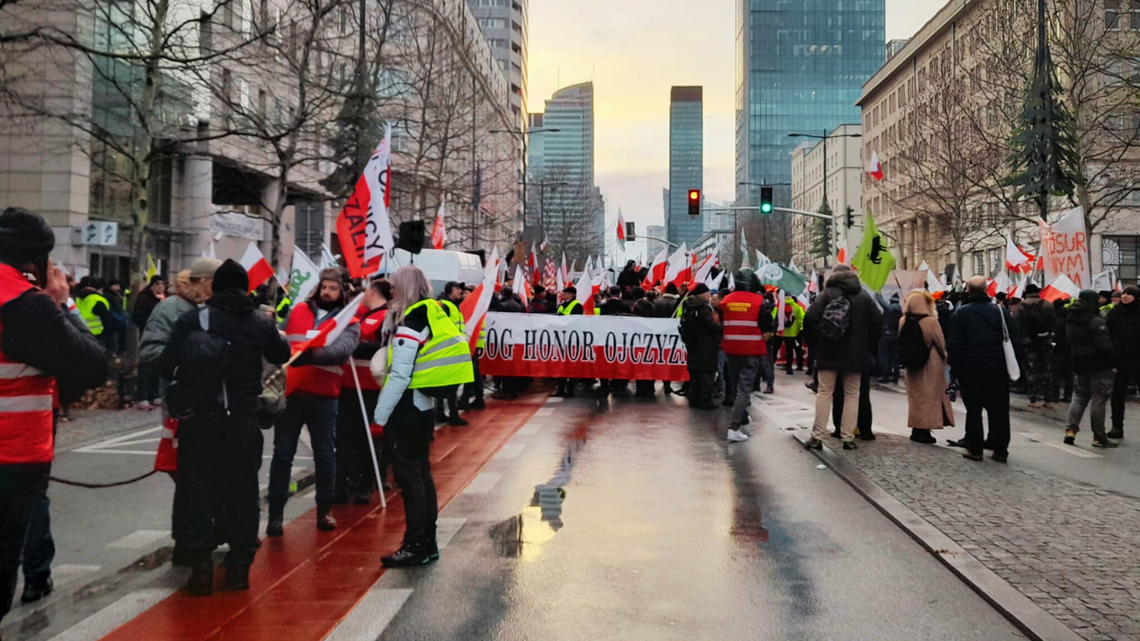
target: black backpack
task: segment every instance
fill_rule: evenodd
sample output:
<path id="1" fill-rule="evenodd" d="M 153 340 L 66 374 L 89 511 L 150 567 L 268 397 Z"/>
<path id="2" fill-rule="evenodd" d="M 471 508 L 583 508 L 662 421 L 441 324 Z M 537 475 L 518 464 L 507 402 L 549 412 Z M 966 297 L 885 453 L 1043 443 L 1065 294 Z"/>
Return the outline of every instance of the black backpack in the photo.
<path id="1" fill-rule="evenodd" d="M 698 337 L 698 327 L 701 308 L 697 306 L 684 306 L 679 322 L 679 330 L 681 339 L 684 343 L 688 344 L 696 341 Z"/>
<path id="2" fill-rule="evenodd" d="M 172 416 L 179 419 L 188 419 L 200 415 L 213 415 L 219 412 L 228 412 L 228 401 L 224 380 L 230 354 L 230 342 L 214 332 L 210 331 L 209 308 L 204 307 L 199 310 L 198 315 L 200 329 L 195 329 L 186 336 L 181 361 L 175 371 L 174 379 L 167 391 L 167 404 Z"/>
<path id="3" fill-rule="evenodd" d="M 851 327 L 851 302 L 846 296 L 840 295 L 831 299 L 824 308 L 819 325 L 819 334 L 825 338 L 834 341 L 839 341 L 849 334 Z"/>
<path id="4" fill-rule="evenodd" d="M 899 332 L 899 364 L 908 369 L 922 369 L 929 360 L 930 352 L 934 345 L 927 345 L 919 322 L 926 315 L 916 315 L 908 313 Z"/>

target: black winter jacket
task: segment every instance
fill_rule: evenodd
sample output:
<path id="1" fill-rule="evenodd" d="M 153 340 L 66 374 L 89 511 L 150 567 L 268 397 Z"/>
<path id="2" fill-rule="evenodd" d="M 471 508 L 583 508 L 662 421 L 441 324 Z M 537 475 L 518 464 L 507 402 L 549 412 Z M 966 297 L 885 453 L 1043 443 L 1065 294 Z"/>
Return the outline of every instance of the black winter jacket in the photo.
<path id="1" fill-rule="evenodd" d="M 650 318 L 655 317 L 655 307 L 652 301 L 643 298 L 636 301 L 632 308 L 632 313 L 634 316 Z"/>
<path id="2" fill-rule="evenodd" d="M 1065 326 L 1065 336 L 1070 349 L 1072 370 L 1076 373 L 1083 374 L 1102 372 L 1112 369 L 1114 364 L 1113 345 L 1105 319 L 1101 317 L 1096 307 L 1078 299 L 1069 306 L 1069 313 Z"/>
<path id="3" fill-rule="evenodd" d="M 878 343 L 884 331 L 883 315 L 869 295 L 863 290 L 857 275 L 850 271 L 835 273 L 827 282 L 825 288 L 808 309 L 804 321 L 804 337 L 808 345 L 817 350 L 817 366 L 819 370 L 853 373 L 866 371 L 870 367 L 872 354 L 877 353 Z M 842 296 L 850 301 L 850 332 L 840 340 L 830 340 L 819 334 L 819 326 L 825 309 L 832 300 Z"/>
<path id="4" fill-rule="evenodd" d="M 627 315 L 631 312 L 624 302 L 619 299 L 615 299 L 611 298 L 606 300 L 599 308 L 599 314 L 603 316 L 616 316 Z"/>
<path id="5" fill-rule="evenodd" d="M 671 294 L 664 294 L 654 302 L 656 312 L 655 315 L 659 318 L 668 318 L 673 317 L 679 303 L 679 296 Z"/>
<path id="6" fill-rule="evenodd" d="M 1017 344 L 1020 338 L 1019 330 L 1006 308 L 992 303 L 989 297 L 983 294 L 971 296 L 963 300 L 963 304 L 953 314 L 950 325 L 950 333 L 947 337 L 947 345 L 950 365 L 954 369 L 986 366 L 1005 367 L 1002 322 L 1003 315 L 1012 343 Z"/>
<path id="7" fill-rule="evenodd" d="M 715 371 L 718 367 L 718 355 L 723 329 L 721 323 L 717 321 L 712 308 L 710 304 L 696 297 L 690 297 L 683 300 L 684 314 L 689 314 L 691 309 L 697 311 L 695 334 L 696 340 L 685 344 L 688 354 L 687 366 L 691 371 Z"/>
<path id="8" fill-rule="evenodd" d="M 1134 300 L 1129 306 L 1121 303 L 1113 307 L 1105 318 L 1108 331 L 1112 339 L 1116 358 L 1121 360 L 1128 359 L 1135 363 L 1140 359 L 1140 300 Z"/>

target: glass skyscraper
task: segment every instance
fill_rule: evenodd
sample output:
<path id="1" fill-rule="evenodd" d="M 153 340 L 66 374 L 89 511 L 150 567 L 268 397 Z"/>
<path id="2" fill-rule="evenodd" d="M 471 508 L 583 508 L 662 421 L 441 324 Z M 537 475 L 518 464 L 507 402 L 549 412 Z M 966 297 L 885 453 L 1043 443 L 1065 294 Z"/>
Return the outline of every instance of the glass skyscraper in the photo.
<path id="1" fill-rule="evenodd" d="M 821 134 L 847 122 L 860 122 L 860 109 L 854 105 L 860 97 L 862 85 L 881 67 L 885 59 L 884 0 L 737 0 L 736 35 L 736 171 L 737 183 L 790 183 L 790 153 L 801 139 L 788 138 L 790 132 Z M 757 186 L 737 184 L 737 203 L 755 204 L 760 195 Z M 790 205 L 790 187 L 779 186 L 774 194 L 777 206 Z"/>
<path id="2" fill-rule="evenodd" d="M 666 212 L 667 239 L 674 244 L 686 243 L 690 249 L 703 233 L 703 216 L 689 216 L 687 199 L 689 189 L 703 189 L 703 91 L 701 86 L 674 86 L 671 90 L 670 123 L 670 160 L 668 208 Z"/>

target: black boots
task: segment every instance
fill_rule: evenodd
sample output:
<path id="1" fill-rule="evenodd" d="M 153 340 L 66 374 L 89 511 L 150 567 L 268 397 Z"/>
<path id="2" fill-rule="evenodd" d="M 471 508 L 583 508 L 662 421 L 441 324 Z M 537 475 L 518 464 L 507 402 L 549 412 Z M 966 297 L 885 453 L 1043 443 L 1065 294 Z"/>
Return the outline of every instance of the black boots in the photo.
<path id="1" fill-rule="evenodd" d="M 212 561 L 207 560 L 194 563 L 190 577 L 185 587 L 186 591 L 193 596 L 213 596 L 213 591 L 214 569 Z"/>
<path id="2" fill-rule="evenodd" d="M 246 590 L 250 589 L 249 580 L 249 566 L 240 568 L 234 567 L 227 567 L 225 577 L 225 587 L 230 590 Z"/>
<path id="3" fill-rule="evenodd" d="M 266 536 L 271 537 L 279 537 L 283 535 L 283 515 L 279 513 L 272 513 L 271 511 L 266 528 Z"/>
<path id="4" fill-rule="evenodd" d="M 52 593 L 54 587 L 53 580 L 49 577 L 45 582 L 37 584 L 26 583 L 21 597 L 21 602 L 26 604 L 36 602 Z"/>
<path id="5" fill-rule="evenodd" d="M 331 516 L 331 506 L 323 505 L 318 505 L 317 524 L 317 528 L 322 531 L 328 531 L 335 530 L 337 526 L 335 519 Z"/>

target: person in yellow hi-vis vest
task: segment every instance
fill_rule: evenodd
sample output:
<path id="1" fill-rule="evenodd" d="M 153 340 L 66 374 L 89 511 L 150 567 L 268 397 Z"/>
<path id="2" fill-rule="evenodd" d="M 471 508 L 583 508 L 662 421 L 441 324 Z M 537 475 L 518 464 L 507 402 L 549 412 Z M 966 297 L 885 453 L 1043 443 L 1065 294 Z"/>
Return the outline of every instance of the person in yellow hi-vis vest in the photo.
<path id="1" fill-rule="evenodd" d="M 393 294 L 385 320 L 383 332 L 392 336 L 388 345 L 383 387 L 374 413 L 374 423 L 383 427 L 385 446 L 391 445 L 393 473 L 401 491 L 405 509 L 406 529 L 402 545 L 396 552 L 381 559 L 384 567 L 408 567 L 428 564 L 439 558 L 436 534 L 438 503 L 430 467 L 429 450 L 434 427 L 434 401 L 449 388 L 472 382 L 474 377 L 468 341 L 438 301 L 432 299 L 432 286 L 421 270 L 413 266 L 399 268 L 391 281 Z"/>
<path id="2" fill-rule="evenodd" d="M 461 311 L 458 306 L 464 295 L 464 289 L 461 283 L 449 281 L 444 286 L 438 300 L 447 316 L 462 334 L 465 330 L 465 326 Z M 456 426 L 465 426 L 469 423 L 459 415 L 458 400 L 458 386 L 445 394 L 437 403 L 436 416 L 436 422 Z"/>
<path id="3" fill-rule="evenodd" d="M 486 329 L 484 325 L 480 324 L 472 361 L 473 365 L 474 380 L 471 384 L 465 385 L 458 404 L 459 410 L 480 410 L 485 409 L 484 388 L 484 379 L 479 370 L 479 361 L 485 347 Z M 467 285 L 465 297 L 473 293 L 472 285 Z"/>

